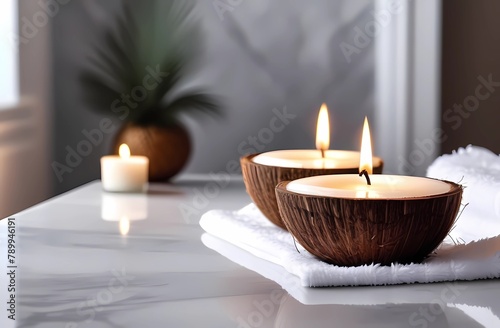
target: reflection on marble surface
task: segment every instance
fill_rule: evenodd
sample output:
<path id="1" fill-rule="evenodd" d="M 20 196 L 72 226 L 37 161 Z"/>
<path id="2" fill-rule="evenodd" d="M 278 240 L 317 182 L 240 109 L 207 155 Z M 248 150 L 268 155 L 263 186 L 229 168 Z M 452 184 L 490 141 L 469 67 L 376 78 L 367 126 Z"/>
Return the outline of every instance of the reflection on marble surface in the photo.
<path id="1" fill-rule="evenodd" d="M 101 194 L 101 216 L 104 221 L 119 221 L 123 218 L 127 218 L 129 221 L 142 220 L 146 219 L 148 214 L 147 210 L 147 198 L 146 194 L 136 193 L 132 193 L 128 194 L 124 193 L 112 193 L 103 191 Z"/>
<path id="2" fill-rule="evenodd" d="M 147 219 L 131 221 L 127 237 L 122 236 L 118 227 L 119 221 L 106 221 L 102 219 L 103 198 L 100 183 L 92 183 L 21 213 L 15 215 L 18 226 L 17 254 L 19 258 L 17 303 L 18 319 L 15 323 L 6 321 L 6 315 L 0 316 L 0 327 L 70 328 L 81 327 L 310 327 L 357 326 L 369 323 L 371 327 L 423 327 L 421 310 L 429 312 L 434 320 L 425 323 L 430 327 L 499 327 L 500 305 L 497 300 L 500 284 L 498 280 L 384 287 L 330 288 L 311 289 L 293 285 L 293 277 L 288 277 L 276 266 L 256 265 L 267 270 L 260 272 L 254 268 L 248 269 L 238 264 L 245 254 L 238 254 L 236 259 L 230 260 L 207 247 L 201 241 L 202 230 L 199 226 L 195 216 L 213 208 L 233 210 L 243 207 L 249 200 L 241 180 L 231 182 L 205 204 L 194 202 L 209 180 L 184 180 L 172 185 L 153 185 L 154 192 L 147 194 Z M 5 269 L 5 239 L 0 238 L 0 263 Z M 5 297 L 6 275 L 0 273 L 0 296 Z M 270 275 L 283 276 L 278 284 L 265 277 Z M 0 235 L 5 237 L 6 225 L 4 219 L 0 224 Z M 183 209 L 189 206 L 195 211 L 186 217 Z"/>
<path id="3" fill-rule="evenodd" d="M 280 266 L 255 256 L 225 241 L 205 233 L 200 237 L 205 245 L 231 260 L 276 282 L 286 290 L 291 296 L 302 304 L 308 305 L 329 304 L 374 305 L 400 303 L 404 294 L 404 303 L 437 303 L 441 305 L 459 303 L 474 307 L 489 308 L 488 302 L 484 302 L 479 298 L 474 297 L 470 290 L 469 285 L 474 283 L 451 282 L 427 284 L 395 285 L 381 287 L 377 286 L 322 288 L 310 288 L 302 286 L 298 277 L 290 273 Z M 486 298 L 491 297 L 500 290 L 500 285 L 490 293 L 488 292 L 489 286 L 494 286 L 498 284 L 498 279 L 489 281 L 477 282 L 476 288 L 479 288 Z M 500 305 L 491 308 L 495 311 L 493 317 L 500 321 Z"/>
<path id="4" fill-rule="evenodd" d="M 283 299 L 277 315 L 275 327 L 285 327 L 289 328 L 298 327 L 305 327 L 308 322 L 316 321 L 320 326 L 339 327 L 362 327 L 383 328 L 420 327 L 418 326 L 433 327 L 450 327 L 445 313 L 450 311 L 446 306 L 444 309 L 438 304 L 422 304 L 418 303 L 371 305 L 336 305 L 330 306 L 326 305 L 308 306 L 304 306 L 292 297 L 288 296 Z M 426 309 L 425 316 L 421 315 L 422 309 Z M 478 327 L 470 324 L 469 328 Z M 432 312 L 428 309 L 432 307 Z"/>
<path id="5" fill-rule="evenodd" d="M 455 304 L 444 304 L 439 302 L 423 303 L 408 303 L 398 304 L 390 303 L 374 305 L 329 305 L 304 306 L 292 297 L 287 295 L 282 301 L 277 315 L 275 327 L 306 327 L 308 322 L 316 322 L 319 326 L 340 327 L 356 326 L 361 327 L 378 327 L 382 328 L 395 327 L 461 327 L 476 328 L 485 327 L 482 323 L 496 327 L 500 324 L 499 318 L 491 315 L 491 310 L 488 317 L 488 309 L 482 307 L 483 315 L 476 316 L 477 308 Z"/>
<path id="6" fill-rule="evenodd" d="M 279 304 L 275 327 L 307 327 L 307 323 L 313 322 L 320 327 L 368 326 L 373 327 L 456 327 L 458 323 L 460 327 L 500 327 L 500 306 L 484 300 L 493 300 L 499 291 L 498 282 L 494 281 L 473 293 L 467 284 L 461 282 L 378 287 L 358 287 L 310 288 L 301 286 L 299 279 L 276 264 L 261 259 L 225 241 L 205 233 L 201 238 L 205 245 L 241 265 L 279 283 L 286 291 L 280 302 L 274 302 L 277 297 L 271 293 L 267 300 L 260 300 L 255 303 L 262 314 Z M 259 316 L 253 313 L 247 320 L 258 320 Z M 477 297 L 480 293 L 486 298 Z"/>
<path id="7" fill-rule="evenodd" d="M 147 209 L 147 196 L 142 193 L 112 193 L 103 191 L 101 195 L 101 216 L 104 221 L 118 222 L 118 227 L 119 231 L 122 236 L 127 236 L 130 231 L 131 225 L 131 221 L 144 220 L 146 219 L 148 214 Z"/>

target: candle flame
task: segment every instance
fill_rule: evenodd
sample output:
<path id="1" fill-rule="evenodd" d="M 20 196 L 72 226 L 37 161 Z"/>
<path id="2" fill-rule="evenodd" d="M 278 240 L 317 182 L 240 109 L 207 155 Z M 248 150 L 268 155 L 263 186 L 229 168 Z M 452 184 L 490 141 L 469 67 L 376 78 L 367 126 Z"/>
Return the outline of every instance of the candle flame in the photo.
<path id="1" fill-rule="evenodd" d="M 330 132 L 329 123 L 328 110 L 326 104 L 323 103 L 319 111 L 317 124 L 316 139 L 316 149 L 323 151 L 327 150 L 329 148 L 330 138 Z"/>
<path id="2" fill-rule="evenodd" d="M 123 236 L 129 235 L 128 234 L 130 230 L 130 221 L 128 217 L 127 216 L 123 216 L 119 221 L 119 226 L 120 234 Z"/>
<path id="3" fill-rule="evenodd" d="M 119 156 L 122 158 L 129 158 L 130 156 L 130 149 L 127 144 L 121 144 L 119 148 Z"/>
<path id="4" fill-rule="evenodd" d="M 368 174 L 373 174 L 372 151 L 371 140 L 369 126 L 367 118 L 365 117 L 363 128 L 362 137 L 360 157 L 359 172 L 361 172 L 365 169 Z"/>

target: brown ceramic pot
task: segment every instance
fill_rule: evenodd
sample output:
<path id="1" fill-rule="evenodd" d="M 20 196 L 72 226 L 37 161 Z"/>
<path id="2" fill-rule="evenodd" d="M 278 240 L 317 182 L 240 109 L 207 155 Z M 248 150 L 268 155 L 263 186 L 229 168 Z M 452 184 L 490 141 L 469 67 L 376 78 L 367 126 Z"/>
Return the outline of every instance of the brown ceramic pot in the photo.
<path id="1" fill-rule="evenodd" d="M 140 125 L 133 123 L 127 123 L 120 129 L 113 142 L 113 153 L 117 155 L 120 144 L 126 143 L 129 147 L 132 155 L 141 155 L 146 156 L 150 159 L 149 172 L 149 181 L 162 181 L 167 180 L 179 173 L 187 163 L 191 150 L 191 141 L 187 130 L 182 125 L 177 124 L 167 127 L 152 125 Z"/>

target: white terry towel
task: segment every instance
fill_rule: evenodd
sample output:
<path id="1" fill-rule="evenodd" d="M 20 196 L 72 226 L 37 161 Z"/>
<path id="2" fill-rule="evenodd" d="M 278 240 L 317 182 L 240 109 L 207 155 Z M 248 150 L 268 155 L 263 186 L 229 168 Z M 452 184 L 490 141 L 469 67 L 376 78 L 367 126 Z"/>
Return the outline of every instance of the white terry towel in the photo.
<path id="1" fill-rule="evenodd" d="M 454 239 L 467 242 L 481 238 L 493 237 L 500 234 L 500 157 L 484 148 L 469 145 L 465 149 L 461 148 L 451 154 L 441 156 L 434 161 L 427 171 L 427 176 L 434 178 L 447 180 L 459 183 L 465 187 L 463 195 L 462 204 L 467 204 L 450 234 Z"/>
<path id="2" fill-rule="evenodd" d="M 443 245 L 436 253 L 421 264 L 417 264 L 382 266 L 376 264 L 353 267 L 341 267 L 325 263 L 317 259 L 297 244 L 301 253 L 296 250 L 291 234 L 275 226 L 267 220 L 253 203 L 238 211 L 212 210 L 204 214 L 200 221 L 200 225 L 207 233 L 231 243 L 258 257 L 281 266 L 290 273 L 299 277 L 301 285 L 310 287 L 329 286 L 380 285 L 412 283 L 418 282 L 422 283 L 459 280 L 470 280 L 500 277 L 500 236 L 462 245 Z"/>
<path id="3" fill-rule="evenodd" d="M 302 286 L 380 285 L 410 283 L 421 283 L 458 280 L 470 280 L 500 277 L 500 157 L 484 148 L 469 146 L 450 155 L 445 155 L 435 160 L 428 170 L 428 176 L 457 182 L 465 186 L 463 204 L 468 203 L 450 234 L 452 238 L 465 244 L 455 245 L 448 240 L 430 257 L 420 264 L 381 266 L 376 264 L 353 267 L 340 267 L 322 262 L 310 254 L 299 245 L 300 253 L 296 250 L 291 234 L 271 224 L 253 204 L 235 212 L 215 210 L 207 212 L 202 216 L 200 224 L 207 233 L 229 242 L 260 258 L 279 265 L 292 274 L 297 276 Z"/>

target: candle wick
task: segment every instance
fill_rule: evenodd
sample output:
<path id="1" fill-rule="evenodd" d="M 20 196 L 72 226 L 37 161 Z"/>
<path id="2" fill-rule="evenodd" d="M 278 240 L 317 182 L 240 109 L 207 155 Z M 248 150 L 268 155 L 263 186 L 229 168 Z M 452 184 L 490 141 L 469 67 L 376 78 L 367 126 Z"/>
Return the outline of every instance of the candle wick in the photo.
<path id="1" fill-rule="evenodd" d="M 324 160 L 325 156 L 325 150 L 324 149 L 320 149 L 321 153 L 321 156 Z"/>
<path id="2" fill-rule="evenodd" d="M 367 171 L 365 169 L 363 170 L 359 173 L 360 178 L 363 174 L 365 177 L 368 185 L 371 185 L 371 182 Z"/>

